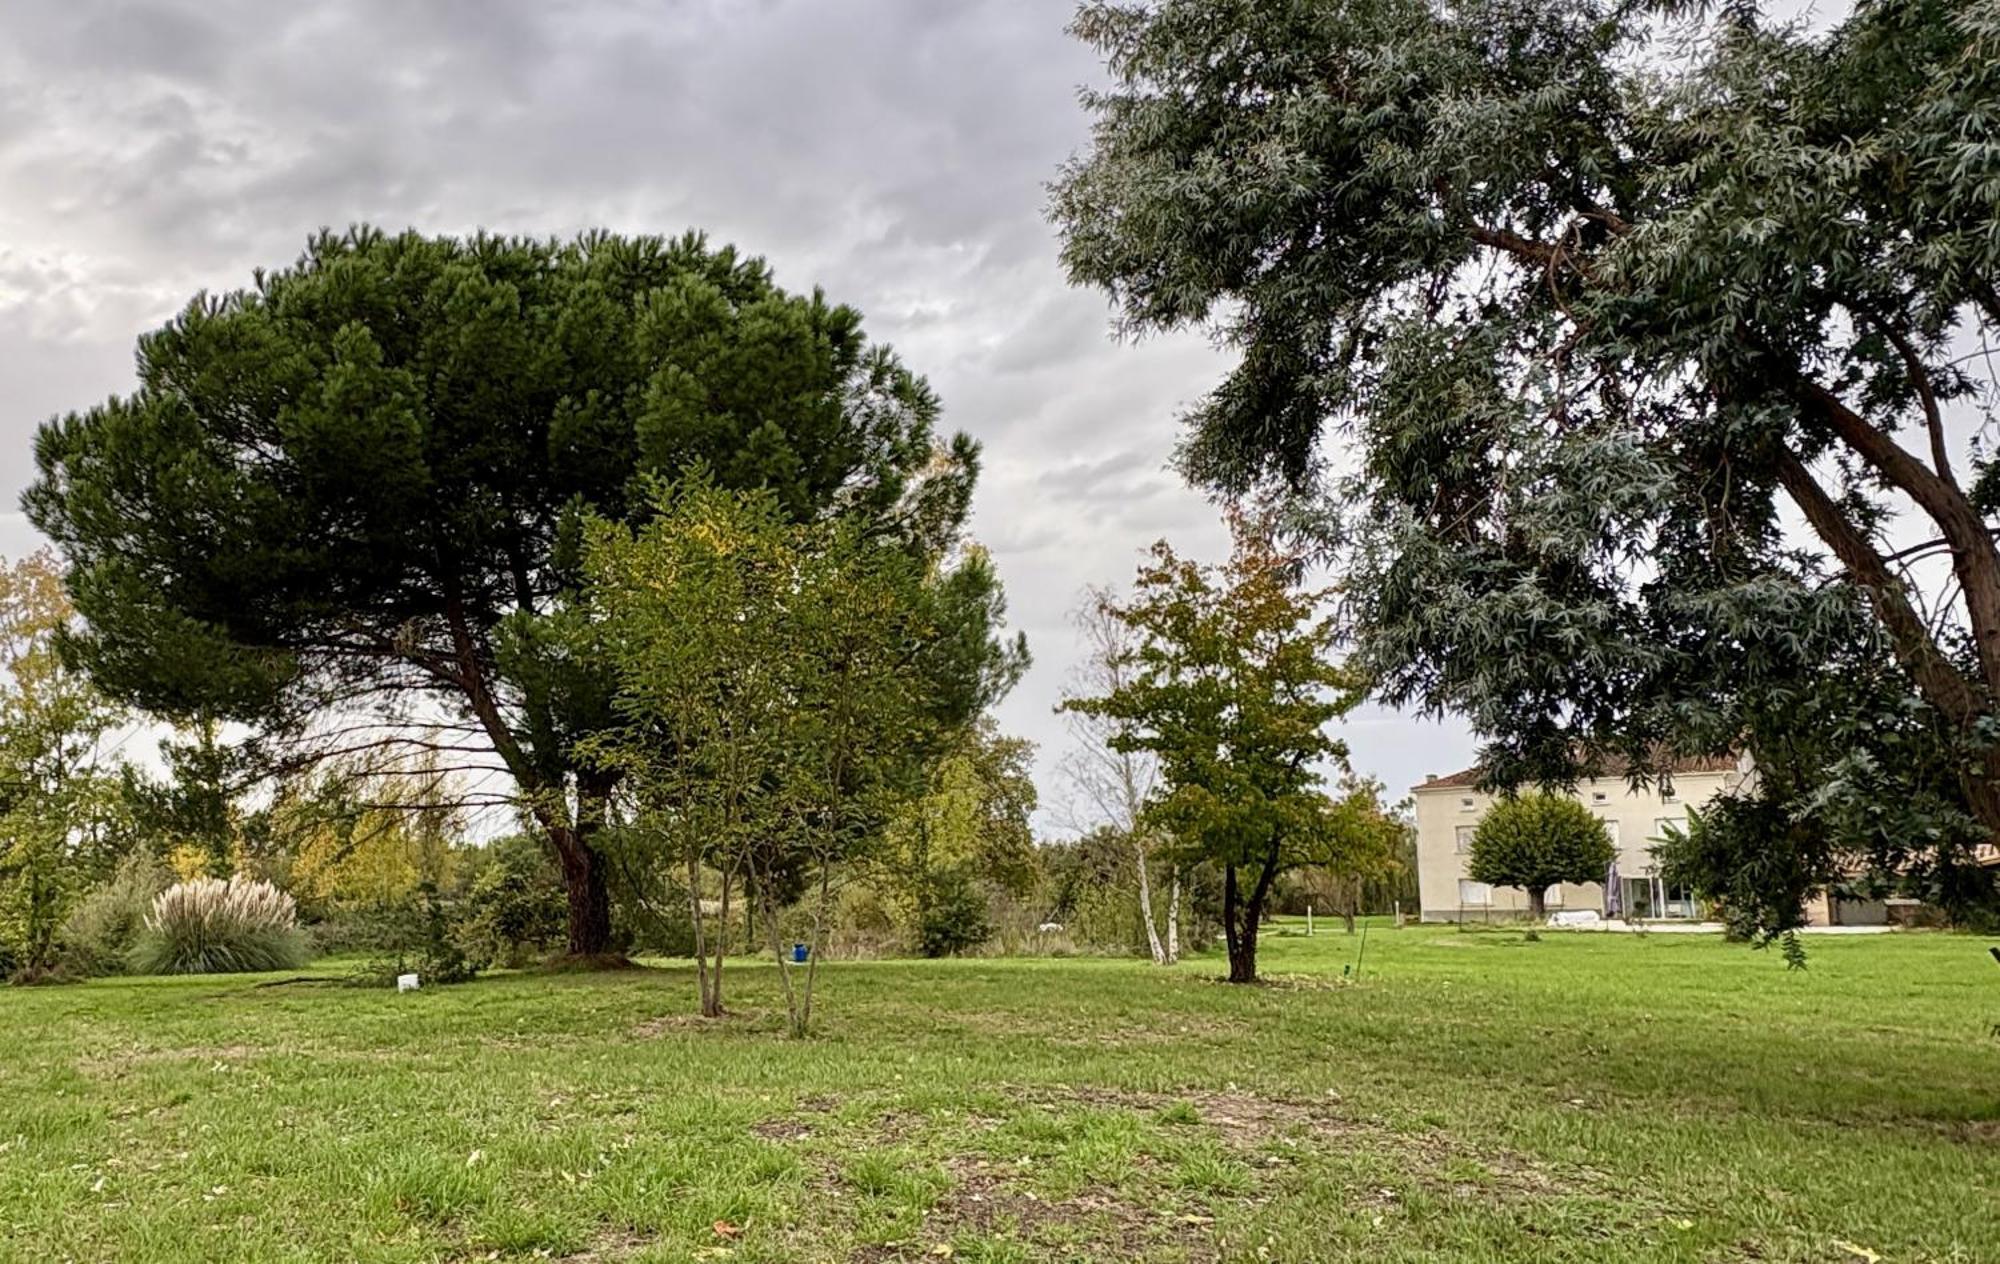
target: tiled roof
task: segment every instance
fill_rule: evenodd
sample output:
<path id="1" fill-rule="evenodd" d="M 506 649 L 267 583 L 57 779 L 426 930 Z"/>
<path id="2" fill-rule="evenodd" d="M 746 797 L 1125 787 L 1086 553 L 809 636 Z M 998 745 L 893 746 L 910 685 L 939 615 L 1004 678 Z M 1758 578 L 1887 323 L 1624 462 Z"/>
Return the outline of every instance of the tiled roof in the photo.
<path id="1" fill-rule="evenodd" d="M 1669 772 L 1676 775 L 1690 775 L 1734 772 L 1738 766 L 1738 756 L 1731 755 L 1680 759 L 1672 762 Z M 1446 775 L 1427 778 L 1423 783 L 1412 787 L 1413 792 L 1454 788 L 1468 788 L 1478 785 L 1484 769 L 1474 767 Z M 1606 756 L 1599 775 L 1600 779 L 1621 778 L 1626 774 L 1627 763 L 1621 756 Z"/>

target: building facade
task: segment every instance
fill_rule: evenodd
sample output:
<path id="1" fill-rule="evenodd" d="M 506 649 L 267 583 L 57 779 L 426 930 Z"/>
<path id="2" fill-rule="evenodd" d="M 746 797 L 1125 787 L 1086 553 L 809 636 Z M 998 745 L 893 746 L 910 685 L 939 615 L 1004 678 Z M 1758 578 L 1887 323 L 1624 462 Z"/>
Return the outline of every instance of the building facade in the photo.
<path id="1" fill-rule="evenodd" d="M 1671 824 L 1685 828 L 1687 811 L 1740 784 L 1749 773 L 1747 762 L 1721 759 L 1684 762 L 1671 776 L 1635 790 L 1617 769 L 1577 785 L 1571 793 L 1605 824 L 1617 851 L 1614 898 L 1608 903 L 1605 883 L 1561 884 L 1547 892 L 1548 911 L 1585 910 L 1629 920 L 1694 920 L 1703 912 L 1690 892 L 1664 884 L 1650 850 Z M 1412 789 L 1418 835 L 1418 874 L 1422 921 L 1495 921 L 1527 916 L 1527 892 L 1473 882 L 1467 875 L 1473 832 L 1496 797 L 1477 788 L 1479 770 L 1473 769 L 1445 776 L 1434 776 Z"/>

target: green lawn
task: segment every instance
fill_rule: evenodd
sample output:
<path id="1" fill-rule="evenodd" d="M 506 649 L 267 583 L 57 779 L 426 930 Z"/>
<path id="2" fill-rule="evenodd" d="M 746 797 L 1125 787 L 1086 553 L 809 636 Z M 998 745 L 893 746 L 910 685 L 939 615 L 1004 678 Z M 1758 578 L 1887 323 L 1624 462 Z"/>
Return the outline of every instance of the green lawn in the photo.
<path id="1" fill-rule="evenodd" d="M 702 1023 L 683 967 L 605 975 L 509 976 L 410 995 L 228 978 L 122 981 L 0 994 L 0 1258 L 11 1260 L 941 1259 L 976 1260 L 1844 1260 L 1848 1242 L 1894 1260 L 2000 1261 L 2000 971 L 1977 940 L 1941 935 L 1812 939 L 1810 970 L 1788 974 L 1778 956 L 1693 937 L 1374 929 L 1359 986 L 1339 981 L 1358 944 L 1322 924 L 1319 936 L 1267 935 L 1268 988 L 1221 986 L 1212 959 L 1168 970 L 1112 959 L 838 963 L 823 975 L 824 1034 L 804 1044 L 782 1038 L 769 968 L 732 965 L 736 1019 Z"/>

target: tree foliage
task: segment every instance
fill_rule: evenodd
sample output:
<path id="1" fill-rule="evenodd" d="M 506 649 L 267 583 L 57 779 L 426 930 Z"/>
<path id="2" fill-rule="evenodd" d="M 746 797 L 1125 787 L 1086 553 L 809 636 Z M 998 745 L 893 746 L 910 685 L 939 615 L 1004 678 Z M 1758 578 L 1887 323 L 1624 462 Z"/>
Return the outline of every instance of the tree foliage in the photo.
<path id="1" fill-rule="evenodd" d="M 24 497 L 31 520 L 67 555 L 70 586 L 85 621 L 71 647 L 104 691 L 163 715 L 211 714 L 279 732 L 340 708 L 398 715 L 444 706 L 499 757 L 562 866 L 570 899 L 570 950 L 597 954 L 610 946 L 609 908 L 598 844 L 613 774 L 578 768 L 577 741 L 612 724 L 612 671 L 574 650 L 568 626 L 585 511 L 619 520 L 649 512 L 638 476 L 704 466 L 721 486 L 762 489 L 785 519 L 808 522 L 835 511 L 893 530 L 936 535 L 963 521 L 977 454 L 964 436 L 938 446 L 935 397 L 888 352 L 868 341 L 854 309 L 778 288 L 764 264 L 691 235 L 674 240 L 591 233 L 569 242 L 494 237 L 432 238 L 364 229 L 315 237 L 295 266 L 257 274 L 251 288 L 201 297 L 140 343 L 138 390 L 44 425 L 36 443 L 40 477 Z"/>
<path id="2" fill-rule="evenodd" d="M 1685 6 L 1593 0 L 1250 0 L 1085 4 L 1074 29 L 1107 57 L 1112 85 L 1085 98 L 1097 119 L 1091 151 L 1063 172 L 1052 197 L 1071 277 L 1110 290 L 1133 330 L 1211 324 L 1242 351 L 1237 368 L 1191 415 L 1181 460 L 1193 478 L 1230 491 L 1272 482 L 1304 497 L 1297 523 L 1346 562 L 1358 658 L 1389 702 L 1465 713 L 1489 742 L 1483 758 L 1496 784 L 1567 783 L 1621 756 L 1637 778 L 1748 742 L 1769 809 L 1722 821 L 1738 866 L 1773 848 L 1816 880 L 1871 862 L 1964 905 L 1993 895 L 1976 850 L 2000 829 L 2000 553 L 1992 537 L 2000 470 L 1951 443 L 1952 426 L 1986 399 L 1969 346 L 1999 317 L 2000 15 L 1979 0 L 1865 0 L 1823 34 L 1762 19 L 1755 5 Z M 1773 887 L 1753 918 L 1768 933 L 1797 922 L 1791 891 Z M 1811 829 L 1740 835 L 1738 825 L 1810 818 Z M 1320 444 L 1330 427 L 1355 446 L 1341 470 Z M 1894 522 L 1917 529 L 1907 548 L 1887 542 Z"/>
<path id="3" fill-rule="evenodd" d="M 1160 784 L 1146 804 L 1144 824 L 1159 831 L 1183 864 L 1214 863 L 1223 874 L 1223 920 L 1233 982 L 1255 982 L 1256 936 L 1273 881 L 1327 837 L 1327 800 L 1320 790 L 1327 763 L 1345 767 L 1346 747 L 1326 727 L 1360 701 L 1361 679 L 1334 657 L 1335 621 L 1322 609 L 1326 595 L 1297 585 L 1298 560 L 1276 549 L 1262 521 L 1232 514 L 1234 549 L 1226 565 L 1208 566 L 1180 557 L 1162 540 L 1138 574 L 1131 599 L 1109 607 L 1135 634 L 1118 659 L 1123 683 L 1100 696 L 1069 699 L 1063 706 L 1113 722 L 1112 747 L 1146 753 L 1159 761 Z"/>
<path id="4" fill-rule="evenodd" d="M 953 955 L 981 945 L 992 935 L 988 892 L 1026 894 L 1038 875 L 1031 818 L 1038 802 L 1031 766 L 1034 746 L 1024 739 L 1000 734 L 989 719 L 981 718 L 937 762 L 922 793 L 910 800 L 890 822 L 879 852 L 871 857 L 871 880 L 888 894 L 910 944 L 927 958 Z"/>
<path id="5" fill-rule="evenodd" d="M 982 551 L 959 547 L 954 522 L 933 531 L 890 530 L 864 514 L 794 524 L 771 492 L 736 493 L 698 475 L 654 488 L 651 518 L 635 529 L 600 519 L 587 532 L 588 605 L 577 633 L 615 666 L 613 709 L 620 722 L 588 745 L 592 766 L 618 774 L 634 807 L 641 863 L 669 860 L 681 866 L 693 924 L 703 1013 L 720 1014 L 729 897 L 741 878 L 754 882 L 800 1035 L 809 1023 L 818 951 L 811 956 L 798 991 L 776 930 L 775 891 L 805 875 L 816 885 L 812 938 L 821 947 L 834 870 L 876 839 L 964 727 L 1011 685 L 1025 665 L 1025 647 L 1002 639 L 1000 590 Z M 718 876 L 717 926 L 707 931 L 704 873 Z"/>
<path id="6" fill-rule="evenodd" d="M 1568 795 L 1539 791 L 1502 799 L 1487 812 L 1475 829 L 1467 869 L 1469 878 L 1489 885 L 1521 888 L 1528 897 L 1531 916 L 1538 920 L 1545 916 L 1546 889 L 1556 884 L 1604 882 L 1617 853 L 1604 824 L 1583 805 Z"/>
<path id="7" fill-rule="evenodd" d="M 1319 828 L 1307 838 L 1300 858 L 1310 877 L 1333 902 L 1323 906 L 1339 911 L 1351 932 L 1368 890 L 1393 881 L 1408 868 L 1405 855 L 1413 827 L 1403 815 L 1382 802 L 1384 787 L 1379 780 L 1345 774 L 1333 794 L 1327 796 Z"/>
<path id="8" fill-rule="evenodd" d="M 74 616 L 54 557 L 45 551 L 0 568 L 0 969 L 30 979 L 44 976 L 56 962 L 62 928 L 77 901 L 94 882 L 109 875 L 130 837 L 125 798 L 104 744 L 108 734 L 126 720 L 123 711 L 62 660 L 57 643 Z"/>

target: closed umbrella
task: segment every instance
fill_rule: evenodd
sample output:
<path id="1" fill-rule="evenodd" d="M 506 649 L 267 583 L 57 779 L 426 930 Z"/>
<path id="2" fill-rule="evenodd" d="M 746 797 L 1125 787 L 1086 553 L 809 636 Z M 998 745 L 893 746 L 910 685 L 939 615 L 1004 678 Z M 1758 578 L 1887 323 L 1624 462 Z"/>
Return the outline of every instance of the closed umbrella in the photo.
<path id="1" fill-rule="evenodd" d="M 1605 892 L 1604 900 L 1606 917 L 1610 919 L 1622 918 L 1622 890 L 1617 861 L 1615 856 L 1608 867 L 1604 888 Z"/>

